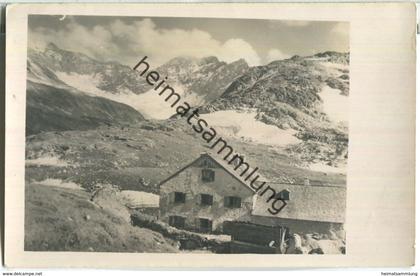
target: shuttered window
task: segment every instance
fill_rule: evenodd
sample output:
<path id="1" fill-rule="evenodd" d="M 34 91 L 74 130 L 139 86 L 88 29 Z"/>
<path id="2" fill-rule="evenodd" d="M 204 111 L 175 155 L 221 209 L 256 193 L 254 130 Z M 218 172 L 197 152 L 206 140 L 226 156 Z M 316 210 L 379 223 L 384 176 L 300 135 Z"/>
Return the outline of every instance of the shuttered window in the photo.
<path id="1" fill-rule="evenodd" d="M 205 182 L 213 182 L 215 178 L 215 172 L 213 170 L 207 169 L 203 169 L 202 172 L 202 181 Z"/>
<path id="2" fill-rule="evenodd" d="M 285 189 L 283 190 L 278 193 L 277 192 L 276 199 L 283 200 L 290 200 L 290 192 L 287 190 Z"/>
<path id="3" fill-rule="evenodd" d="M 169 225 L 178 228 L 185 228 L 185 217 L 179 216 L 170 216 L 169 219 Z"/>
<path id="4" fill-rule="evenodd" d="M 240 208 L 241 206 L 241 199 L 242 198 L 233 196 L 229 196 L 224 198 L 224 206 L 228 208 Z"/>
<path id="5" fill-rule="evenodd" d="M 201 203 L 200 201 L 201 205 L 207 206 L 212 205 L 213 205 L 213 196 L 208 194 L 201 194 Z"/>
<path id="6" fill-rule="evenodd" d="M 186 195 L 185 193 L 179 192 L 175 192 L 174 195 L 174 203 L 185 203 Z"/>
<path id="7" fill-rule="evenodd" d="M 202 232 L 207 233 L 212 231 L 212 221 L 208 219 L 203 218 L 199 218 L 199 231 Z"/>

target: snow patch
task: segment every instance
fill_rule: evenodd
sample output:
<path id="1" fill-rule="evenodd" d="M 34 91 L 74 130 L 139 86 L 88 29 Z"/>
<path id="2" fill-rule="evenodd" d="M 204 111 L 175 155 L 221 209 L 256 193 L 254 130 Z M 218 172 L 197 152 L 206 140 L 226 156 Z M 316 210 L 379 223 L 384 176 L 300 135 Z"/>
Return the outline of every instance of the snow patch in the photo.
<path id="1" fill-rule="evenodd" d="M 340 70 L 348 70 L 349 66 L 346 64 L 337 63 L 329 62 L 320 62 L 320 64 L 326 67 L 335 69 Z"/>
<path id="2" fill-rule="evenodd" d="M 32 182 L 32 184 L 41 185 L 51 186 L 65 188 L 72 189 L 83 190 L 83 188 L 78 184 L 77 183 L 64 181 L 60 179 L 47 178 L 46 180 Z"/>
<path id="3" fill-rule="evenodd" d="M 167 119 L 176 114 L 176 107 L 183 102 L 187 102 L 191 106 L 196 106 L 204 100 L 194 93 L 187 94 L 185 91 L 186 89 L 185 87 L 179 84 L 171 84 L 171 87 L 174 89 L 175 93 L 179 94 L 181 98 L 179 102 L 171 108 L 171 105 L 177 100 L 177 96 L 173 96 L 166 101 L 164 100 L 170 95 L 170 91 L 166 91 L 161 95 L 159 95 L 160 89 L 157 90 L 151 89 L 145 93 L 138 95 L 134 98 L 132 98 L 133 104 L 132 106 L 140 112 L 147 117 L 155 119 L 162 120 Z"/>
<path id="4" fill-rule="evenodd" d="M 47 85 L 54 85 L 51 81 L 47 80 L 45 80 L 39 77 L 34 75 L 34 76 L 28 74 L 27 79 L 28 80 L 33 82 L 36 83 Z"/>
<path id="5" fill-rule="evenodd" d="M 257 114 L 256 111 L 246 111 L 246 112 L 234 110 L 228 110 L 224 111 L 218 111 L 213 113 L 200 115 L 209 123 L 209 126 L 214 127 L 221 136 L 229 136 L 246 140 L 262 144 L 281 146 L 300 143 L 299 139 L 295 137 L 296 131 L 292 129 L 284 130 L 272 125 L 268 125 L 255 119 Z"/>
<path id="6" fill-rule="evenodd" d="M 151 193 L 148 193 L 140 191 L 122 190 L 121 194 L 131 207 L 159 207 L 159 196 Z"/>
<path id="7" fill-rule="evenodd" d="M 332 121 L 336 123 L 343 122 L 348 122 L 348 97 L 340 94 L 342 92 L 338 89 L 334 89 L 326 85 L 319 94 L 323 102 L 323 110 Z"/>
<path id="8" fill-rule="evenodd" d="M 30 71 L 28 72 L 27 79 L 29 80 L 36 83 L 44 84 L 49 85 L 53 85 L 53 83 L 50 78 L 47 77 L 43 71 L 37 64 L 30 62 L 29 61 Z"/>
<path id="9" fill-rule="evenodd" d="M 337 173 L 346 174 L 346 167 L 335 167 L 329 166 L 325 164 L 319 163 L 314 163 L 316 164 L 311 164 L 309 165 L 309 169 L 313 171 L 323 172 L 330 173 Z"/>
<path id="10" fill-rule="evenodd" d="M 177 98 L 176 96 L 172 96 L 168 101 L 164 101 L 171 91 L 165 91 L 163 95 L 159 95 L 160 90 L 157 91 L 152 89 L 138 96 L 135 103 L 136 107 L 135 108 L 145 115 L 154 119 L 167 119 L 176 113 L 176 104 L 173 108 L 171 106 Z M 181 96 L 181 100 L 178 104 L 184 101 L 189 101 L 185 98 L 183 98 L 184 94 L 184 88 L 179 85 L 171 85 L 175 92 Z"/>
<path id="11" fill-rule="evenodd" d="M 28 159 L 25 161 L 26 165 L 31 166 L 43 166 L 62 167 L 67 167 L 71 164 L 68 163 L 64 160 L 60 159 L 56 156 L 42 156 L 35 159 Z"/>
<path id="12" fill-rule="evenodd" d="M 68 85 L 73 87 L 84 92 L 95 95 L 96 96 L 103 96 L 102 94 L 106 93 L 111 94 L 96 87 L 99 84 L 100 80 L 98 77 L 91 75 L 85 75 L 74 73 L 69 74 L 64 72 L 56 72 L 56 76 L 61 80 Z"/>
<path id="13" fill-rule="evenodd" d="M 176 106 L 172 107 L 170 106 L 176 99 L 175 95 L 167 101 L 165 100 L 170 91 L 166 91 L 163 95 L 159 95 L 160 89 L 157 91 L 152 88 L 145 93 L 138 95 L 127 89 L 121 91 L 117 94 L 113 94 L 107 91 L 102 90 L 97 87 L 100 83 L 101 79 L 93 75 L 84 75 L 73 73 L 70 74 L 62 72 L 58 72 L 56 75 L 64 82 L 68 85 L 94 96 L 106 98 L 132 107 L 146 117 L 156 119 L 167 119 L 176 113 Z M 173 90 L 181 96 L 181 100 L 187 102 L 192 105 L 202 100 L 197 95 L 185 95 L 184 91 L 185 89 L 182 85 L 176 84 L 171 84 Z"/>

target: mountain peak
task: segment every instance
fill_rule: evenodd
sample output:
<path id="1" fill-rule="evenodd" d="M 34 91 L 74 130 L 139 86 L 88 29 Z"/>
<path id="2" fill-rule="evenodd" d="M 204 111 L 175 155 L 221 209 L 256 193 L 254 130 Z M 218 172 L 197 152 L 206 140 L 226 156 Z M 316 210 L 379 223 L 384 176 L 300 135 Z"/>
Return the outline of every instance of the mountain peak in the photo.
<path id="1" fill-rule="evenodd" d="M 239 59 L 229 64 L 232 65 L 239 65 L 249 67 L 249 66 L 245 59 L 244 58 L 240 58 L 242 59 Z"/>
<path id="2" fill-rule="evenodd" d="M 349 64 L 349 53 L 347 52 L 325 51 L 327 52 L 323 52 L 315 54 L 313 57 L 318 58 L 326 59 L 327 61 L 336 63 Z"/>
<path id="3" fill-rule="evenodd" d="M 314 55 L 316 57 L 321 57 L 334 56 L 343 55 L 343 53 L 341 53 L 334 51 L 324 51 L 326 52 L 321 52 Z"/>
<path id="4" fill-rule="evenodd" d="M 57 46 L 57 45 L 52 42 L 49 42 L 46 47 L 46 50 L 52 50 L 56 51 L 61 49 Z"/>
<path id="5" fill-rule="evenodd" d="M 202 64 L 217 63 L 219 62 L 218 58 L 215 56 L 207 56 L 209 57 L 205 57 L 200 60 L 201 65 Z"/>

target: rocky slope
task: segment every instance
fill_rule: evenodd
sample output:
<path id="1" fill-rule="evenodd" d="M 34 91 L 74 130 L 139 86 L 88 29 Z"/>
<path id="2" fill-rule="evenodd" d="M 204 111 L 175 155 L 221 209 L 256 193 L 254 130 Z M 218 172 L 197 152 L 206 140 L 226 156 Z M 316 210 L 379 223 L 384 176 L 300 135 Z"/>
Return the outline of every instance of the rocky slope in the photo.
<path id="1" fill-rule="evenodd" d="M 233 81 L 220 97 L 205 107 L 204 111 L 209 111 L 244 108 L 257 108 L 276 109 L 276 104 L 282 103 L 311 116 L 316 119 L 323 119 L 325 117 L 322 111 L 322 100 L 319 95 L 324 85 L 339 90 L 340 95 L 348 95 L 349 87 L 348 62 L 348 54 L 343 54 L 332 52 L 330 55 L 329 52 L 309 57 L 301 57 L 295 56 L 289 59 L 276 61 L 264 66 L 251 67 L 245 74 Z M 338 60 L 344 63 L 331 62 L 331 60 Z M 342 56 L 342 60 L 337 58 Z"/>
<path id="2" fill-rule="evenodd" d="M 257 119 L 267 124 L 276 126 L 283 130 L 292 129 L 297 131 L 296 137 L 302 141 L 297 145 L 292 145 L 286 150 L 291 154 L 295 155 L 310 163 L 321 162 L 328 165 L 344 165 L 347 158 L 348 133 L 346 116 L 346 106 L 340 106 L 339 102 L 347 103 L 347 97 L 349 93 L 349 73 L 348 69 L 349 55 L 345 53 L 327 52 L 308 57 L 295 56 L 289 59 L 276 61 L 264 66 L 253 67 L 231 84 L 220 97 L 202 108 L 204 113 L 210 113 L 225 110 L 241 110 L 252 109 L 257 111 Z M 345 114 L 336 119 L 336 114 L 325 107 L 331 107 L 341 115 Z"/>
<path id="3" fill-rule="evenodd" d="M 134 124 L 144 120 L 143 116 L 138 112 L 132 108 L 123 104 L 99 97 L 93 97 L 71 88 L 62 86 L 58 88 L 53 86 L 27 81 L 26 114 L 26 134 L 30 135 L 42 132 L 49 131 L 80 130 L 93 129 L 101 125 L 120 125 Z"/>
<path id="4" fill-rule="evenodd" d="M 210 126 L 214 126 L 223 137 L 250 144 L 255 143 L 277 148 L 292 158 L 297 165 L 309 167 L 313 165 L 326 166 L 328 170 L 344 171 L 347 158 L 348 130 L 346 120 L 346 106 L 349 90 L 349 53 L 326 52 L 307 57 L 294 56 L 290 59 L 275 61 L 263 66 L 249 67 L 243 59 L 229 64 L 219 61 L 215 56 L 199 59 L 184 57 L 174 58 L 156 69 L 162 76 L 167 75 L 170 83 L 190 104 L 201 105 L 200 109 L 203 117 L 209 120 Z M 29 50 L 28 65 L 28 135 L 45 131 L 60 130 L 85 130 L 104 125 L 121 126 L 136 126 L 146 118 L 166 119 L 174 113 L 173 109 L 165 110 L 168 106 L 144 80 L 139 73 L 126 66 L 117 63 L 101 62 L 79 53 L 75 53 L 61 49 L 50 43 L 43 52 Z M 171 120 L 167 120 L 163 124 L 170 125 Z M 160 136 L 154 139 L 164 139 Z"/>
<path id="5" fill-rule="evenodd" d="M 88 93 L 103 97 L 129 105 L 146 115 L 153 117 L 153 113 L 147 114 L 148 109 L 142 103 L 145 99 L 141 96 L 153 88 L 146 82 L 144 77 L 130 67 L 113 62 L 102 62 L 91 58 L 83 54 L 59 49 L 55 44 L 49 43 L 44 51 L 34 50 L 28 50 L 28 80 L 53 85 L 67 85 Z M 244 73 L 249 67 L 243 59 L 228 64 L 220 61 L 215 57 L 209 57 L 200 59 L 183 57 L 177 57 L 156 68 L 148 61 L 151 66 L 149 70 L 156 70 L 162 77 L 167 76 L 167 81 L 177 92 L 185 97 L 192 106 L 207 103 L 218 98 L 232 81 Z M 155 95 L 155 91 L 150 91 Z"/>
<path id="6" fill-rule="evenodd" d="M 200 59 L 180 57 L 173 59 L 156 69 L 163 75 L 168 76 L 169 82 L 174 84 L 183 91 L 184 96 L 186 96 L 189 103 L 193 105 L 201 105 L 212 101 L 218 98 L 225 90 L 231 82 L 248 70 L 248 66 L 245 60 L 241 59 L 230 64 L 220 61 L 215 57 L 208 57 Z"/>
<path id="7" fill-rule="evenodd" d="M 137 94 L 142 93 L 148 89 L 148 85 L 140 75 L 133 71 L 130 67 L 111 62 L 100 62 L 89 57 L 81 53 L 77 53 L 60 49 L 54 43 L 49 43 L 43 51 L 29 49 L 28 54 L 28 78 L 33 81 L 45 80 L 45 79 L 58 81 L 62 83 L 67 83 L 57 76 L 60 74 L 72 74 L 76 76 L 89 76 L 99 90 L 104 91 L 108 93 L 115 94 L 128 92 Z M 34 68 L 39 70 L 30 70 Z"/>

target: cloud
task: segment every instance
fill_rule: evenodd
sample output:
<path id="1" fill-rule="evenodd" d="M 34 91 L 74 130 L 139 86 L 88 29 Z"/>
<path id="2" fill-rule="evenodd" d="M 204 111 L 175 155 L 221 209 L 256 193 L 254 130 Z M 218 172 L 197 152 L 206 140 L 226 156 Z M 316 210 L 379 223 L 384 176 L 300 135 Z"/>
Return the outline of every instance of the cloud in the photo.
<path id="1" fill-rule="evenodd" d="M 251 65 L 259 65 L 261 61 L 257 53 L 249 43 L 240 38 L 233 38 L 223 42 L 216 40 L 207 32 L 197 29 L 188 30 L 180 29 L 158 29 L 151 19 L 146 19 L 127 23 L 120 20 L 113 21 L 107 25 L 97 25 L 93 27 L 86 27 L 70 19 L 63 28 L 56 30 L 41 28 L 31 29 L 29 40 L 29 47 L 38 48 L 47 43 L 52 42 L 65 49 L 84 53 L 94 58 L 106 61 L 113 60 L 129 65 L 135 64 L 137 60 L 145 55 L 157 66 L 177 56 L 189 56 L 199 58 L 210 56 L 215 56 L 224 61 L 231 62 L 243 58 Z"/>
<path id="2" fill-rule="evenodd" d="M 281 50 L 272 48 L 268 51 L 266 60 L 269 62 L 277 60 L 281 60 L 286 59 L 290 57 L 290 55 L 288 55 L 284 54 Z"/>
<path id="3" fill-rule="evenodd" d="M 340 23 L 336 23 L 333 28 L 332 27 L 330 32 L 333 34 L 341 36 L 348 36 L 349 34 L 349 23 L 345 22 L 338 22 Z"/>
<path id="4" fill-rule="evenodd" d="M 258 55 L 251 45 L 245 41 L 241 39 L 230 39 L 225 42 L 221 47 L 220 52 L 217 56 L 222 60 L 229 62 L 235 61 L 239 59 L 243 58 L 251 65 L 260 65 L 261 63 L 260 57 Z"/>
<path id="5" fill-rule="evenodd" d="M 329 37 L 330 45 L 334 48 L 344 52 L 344 51 L 348 52 L 349 50 L 349 40 L 350 24 L 346 22 L 341 22 L 334 24 L 334 26 L 330 29 L 329 33 Z"/>

